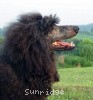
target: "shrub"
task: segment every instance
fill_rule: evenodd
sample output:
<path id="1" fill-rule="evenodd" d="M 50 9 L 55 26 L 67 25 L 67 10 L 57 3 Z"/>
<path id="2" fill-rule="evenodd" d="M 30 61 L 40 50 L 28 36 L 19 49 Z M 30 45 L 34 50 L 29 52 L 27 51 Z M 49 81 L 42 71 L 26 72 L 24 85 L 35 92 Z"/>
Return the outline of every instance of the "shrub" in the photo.
<path id="1" fill-rule="evenodd" d="M 86 58 L 88 60 L 93 61 L 93 42 L 90 40 L 86 40 L 88 39 L 84 40 L 76 46 L 78 47 L 76 48 L 74 54 L 73 52 L 74 55 Z"/>
<path id="2" fill-rule="evenodd" d="M 63 68 L 68 67 L 85 67 L 92 66 L 92 61 L 87 60 L 86 58 L 77 56 L 69 55 L 65 55 L 64 60 L 64 64 L 61 60 L 61 57 L 59 57 L 57 62 L 57 66 L 60 68 L 65 67 Z"/>

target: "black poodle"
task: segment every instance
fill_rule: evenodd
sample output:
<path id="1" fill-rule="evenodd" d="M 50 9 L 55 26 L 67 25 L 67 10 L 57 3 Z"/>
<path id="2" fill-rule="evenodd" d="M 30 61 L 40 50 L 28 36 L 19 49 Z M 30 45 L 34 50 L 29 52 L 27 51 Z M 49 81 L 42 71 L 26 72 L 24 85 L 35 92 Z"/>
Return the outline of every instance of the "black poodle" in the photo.
<path id="1" fill-rule="evenodd" d="M 76 26 L 58 26 L 59 19 L 54 15 L 46 16 L 43 17 L 40 13 L 31 13 L 27 14 L 21 15 L 17 22 L 12 23 L 6 30 L 5 40 L 3 46 L 0 56 L 0 100 L 46 100 L 47 96 L 51 94 L 51 88 L 53 83 L 60 80 L 55 65 L 55 60 L 54 51 L 57 50 L 69 50 L 74 49 L 75 45 L 71 43 L 63 42 L 61 40 L 73 37 L 74 36 L 78 33 L 79 28 Z"/>

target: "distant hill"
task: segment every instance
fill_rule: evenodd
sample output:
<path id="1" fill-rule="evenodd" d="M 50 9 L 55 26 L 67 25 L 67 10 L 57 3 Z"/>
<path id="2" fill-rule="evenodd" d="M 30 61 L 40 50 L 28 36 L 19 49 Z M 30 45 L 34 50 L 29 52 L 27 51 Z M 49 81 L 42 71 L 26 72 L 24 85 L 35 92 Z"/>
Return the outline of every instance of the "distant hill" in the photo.
<path id="1" fill-rule="evenodd" d="M 93 23 L 85 25 L 78 25 L 80 29 L 80 31 L 86 31 L 90 32 L 93 31 Z"/>
<path id="2" fill-rule="evenodd" d="M 91 24 L 83 25 L 78 25 L 80 29 L 81 32 L 87 33 L 88 32 L 89 34 L 91 31 L 93 35 L 93 23 L 89 23 Z M 3 36 L 4 34 L 4 30 L 5 32 L 6 27 L 2 27 L 4 28 L 0 28 L 0 36 Z"/>
<path id="3" fill-rule="evenodd" d="M 0 28 L 0 36 L 4 35 L 4 30 L 6 29 Z"/>

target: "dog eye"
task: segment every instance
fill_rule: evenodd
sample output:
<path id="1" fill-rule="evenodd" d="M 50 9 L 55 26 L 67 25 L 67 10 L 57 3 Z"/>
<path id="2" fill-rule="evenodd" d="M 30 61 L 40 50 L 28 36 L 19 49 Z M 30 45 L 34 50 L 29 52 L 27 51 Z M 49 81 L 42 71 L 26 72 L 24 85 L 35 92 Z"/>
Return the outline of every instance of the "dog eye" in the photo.
<path id="1" fill-rule="evenodd" d="M 55 29 L 53 26 L 50 30 L 51 31 Z"/>

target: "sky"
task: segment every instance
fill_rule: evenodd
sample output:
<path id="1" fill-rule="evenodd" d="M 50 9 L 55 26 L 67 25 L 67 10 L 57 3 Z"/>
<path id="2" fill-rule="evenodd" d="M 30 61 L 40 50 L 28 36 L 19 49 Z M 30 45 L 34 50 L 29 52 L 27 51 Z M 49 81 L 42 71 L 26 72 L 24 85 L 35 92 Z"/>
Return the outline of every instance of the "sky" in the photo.
<path id="1" fill-rule="evenodd" d="M 65 25 L 77 25 L 93 23 L 93 0 L 0 0 L 0 26 L 1 28 L 8 25 L 10 23 L 16 21 L 16 20 L 20 14 L 24 13 L 33 12 L 40 12 L 44 17 L 44 15 L 48 15 L 52 14 L 52 15 L 56 14 L 59 18 L 60 20 L 60 24 Z"/>

